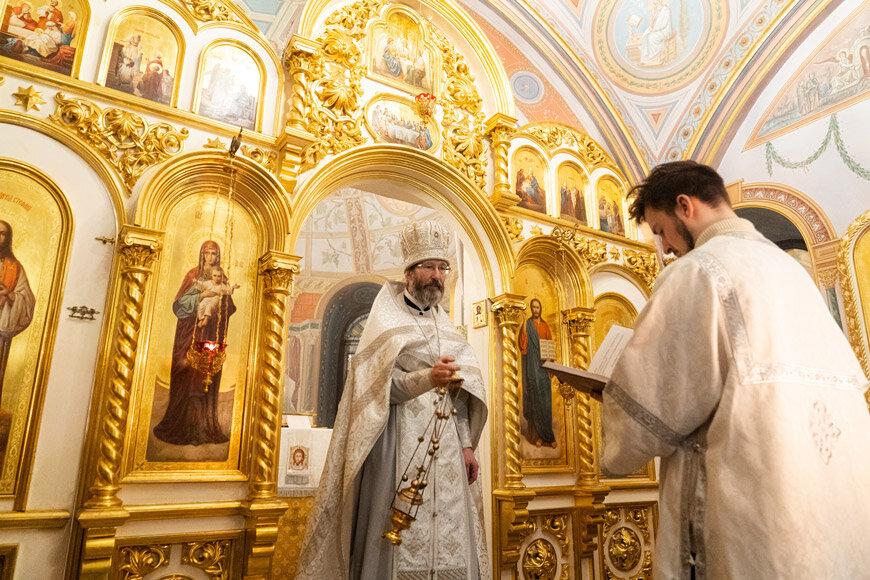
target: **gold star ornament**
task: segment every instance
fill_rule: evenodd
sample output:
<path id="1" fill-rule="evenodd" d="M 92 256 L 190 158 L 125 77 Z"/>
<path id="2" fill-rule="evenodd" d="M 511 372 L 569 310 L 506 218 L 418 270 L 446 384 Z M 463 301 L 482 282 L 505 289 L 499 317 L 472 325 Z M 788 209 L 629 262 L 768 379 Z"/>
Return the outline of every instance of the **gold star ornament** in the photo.
<path id="1" fill-rule="evenodd" d="M 27 88 L 19 87 L 18 92 L 12 93 L 16 100 L 15 105 L 22 105 L 27 113 L 32 109 L 39 111 L 39 106 L 47 103 L 42 97 L 42 94 L 32 86 Z"/>

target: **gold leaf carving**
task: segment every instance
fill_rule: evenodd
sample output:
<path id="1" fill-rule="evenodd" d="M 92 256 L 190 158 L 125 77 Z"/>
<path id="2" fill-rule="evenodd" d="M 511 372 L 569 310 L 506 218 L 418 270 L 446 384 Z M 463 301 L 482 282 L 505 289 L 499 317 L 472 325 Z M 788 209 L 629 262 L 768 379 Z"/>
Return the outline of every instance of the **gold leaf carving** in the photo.
<path id="1" fill-rule="evenodd" d="M 594 166 L 610 162 L 609 156 L 592 138 L 569 127 L 551 123 L 534 124 L 524 127 L 521 132 L 531 135 L 540 141 L 551 151 L 564 147 L 577 151 L 584 159 Z"/>
<path id="2" fill-rule="evenodd" d="M 652 550 L 650 545 L 651 531 L 649 526 L 651 505 L 638 506 L 627 505 L 607 509 L 604 515 L 604 523 L 601 534 L 606 540 L 601 553 L 605 579 L 610 580 L 626 579 L 637 580 L 652 580 Z"/>
<path id="3" fill-rule="evenodd" d="M 55 96 L 57 106 L 50 119 L 60 125 L 77 133 L 81 138 L 99 151 L 118 171 L 130 191 L 142 173 L 150 167 L 182 151 L 184 141 L 188 136 L 188 130 L 183 127 L 180 131 L 167 124 L 161 122 L 149 125 L 145 119 L 134 113 L 115 108 L 102 110 L 96 105 L 83 99 L 67 99 L 62 92 Z"/>
<path id="4" fill-rule="evenodd" d="M 232 544 L 232 540 L 223 540 L 183 543 L 182 550 L 181 563 L 201 569 L 213 580 L 228 578 L 229 560 Z"/>
<path id="5" fill-rule="evenodd" d="M 557 558 L 555 550 L 551 543 L 539 537 L 527 547 L 522 560 L 522 568 L 525 578 L 536 580 L 554 580 L 557 568 Z"/>
<path id="6" fill-rule="evenodd" d="M 625 265 L 641 278 L 648 290 L 652 289 L 656 278 L 659 272 L 659 264 L 655 255 L 648 252 L 640 252 L 626 248 L 624 251 Z"/>
<path id="7" fill-rule="evenodd" d="M 209 138 L 203 148 L 210 149 L 216 149 L 224 151 L 228 150 L 227 149 L 227 145 L 218 138 Z"/>
<path id="8" fill-rule="evenodd" d="M 147 575 L 161 567 L 168 566 L 171 547 L 167 544 L 147 546 L 128 546 L 120 549 L 119 568 L 122 580 L 140 580 Z"/>
<path id="9" fill-rule="evenodd" d="M 218 22 L 241 22 L 241 20 L 234 12 L 230 5 L 219 0 L 185 0 L 185 4 L 189 8 L 196 19 L 200 21 L 207 22 L 215 21 Z"/>
<path id="10" fill-rule="evenodd" d="M 290 101 L 288 124 L 300 125 L 317 139 L 305 152 L 302 166 L 303 170 L 314 166 L 327 155 L 336 154 L 365 142 L 361 127 L 361 115 L 362 79 L 365 73 L 360 42 L 364 38 L 367 24 L 384 4 L 384 0 L 362 0 L 341 8 L 327 18 L 325 31 L 319 36 L 313 53 L 293 50 L 284 58 L 294 80 Z"/>
<path id="11" fill-rule="evenodd" d="M 870 222 L 870 210 L 867 210 L 849 226 L 845 234 L 841 239 L 837 259 L 837 270 L 841 287 L 848 335 L 854 352 L 861 365 L 865 375 L 870 376 L 870 357 L 868 357 L 868 334 L 870 330 L 864 327 L 861 312 L 861 298 L 858 286 L 858 280 L 854 267 L 854 245 L 867 229 Z M 864 395 L 870 403 L 870 390 Z"/>
<path id="12" fill-rule="evenodd" d="M 567 580 L 568 576 L 569 568 L 567 561 L 569 554 L 569 546 L 570 542 L 569 535 L 570 530 L 569 525 L 569 516 L 566 514 L 558 514 L 544 517 L 544 521 L 543 530 L 550 533 L 558 539 L 561 555 L 562 563 L 560 578 L 562 580 Z"/>
<path id="13" fill-rule="evenodd" d="M 277 153 L 274 151 L 267 150 L 257 147 L 241 146 L 241 154 L 261 165 L 269 171 L 273 173 L 276 168 L 277 162 Z"/>
<path id="14" fill-rule="evenodd" d="M 524 238 L 522 234 L 523 232 L 523 223 L 520 218 L 507 216 L 503 216 L 502 218 L 509 237 L 513 242 L 521 242 Z"/>
<path id="15" fill-rule="evenodd" d="M 551 235 L 560 241 L 577 251 L 580 257 L 587 266 L 592 266 L 607 260 L 607 244 L 600 241 L 582 236 L 576 230 L 570 231 L 555 227 L 552 231 Z"/>

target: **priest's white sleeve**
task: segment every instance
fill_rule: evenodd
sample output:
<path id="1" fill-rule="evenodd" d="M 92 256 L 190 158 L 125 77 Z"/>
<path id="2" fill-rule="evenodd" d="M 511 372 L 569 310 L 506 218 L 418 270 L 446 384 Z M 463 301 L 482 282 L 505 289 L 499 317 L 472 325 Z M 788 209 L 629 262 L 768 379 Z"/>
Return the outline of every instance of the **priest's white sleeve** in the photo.
<path id="1" fill-rule="evenodd" d="M 673 453 L 679 444 L 706 422 L 718 404 L 727 367 L 728 356 L 725 329 L 715 283 L 689 255 L 671 264 L 658 279 L 654 294 L 636 321 L 634 334 L 624 350 L 604 391 L 602 411 L 603 467 L 612 474 L 632 473 L 656 456 L 665 457 Z"/>

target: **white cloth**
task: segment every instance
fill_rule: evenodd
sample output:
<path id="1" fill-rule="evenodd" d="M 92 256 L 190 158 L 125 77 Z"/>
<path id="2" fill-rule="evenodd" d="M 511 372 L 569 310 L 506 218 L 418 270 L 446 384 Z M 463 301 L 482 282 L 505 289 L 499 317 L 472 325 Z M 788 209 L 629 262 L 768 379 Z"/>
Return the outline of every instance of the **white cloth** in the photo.
<path id="1" fill-rule="evenodd" d="M 297 579 L 382 579 L 429 578 L 430 567 L 436 571 L 434 578 L 465 579 L 489 578 L 489 573 L 480 508 L 482 501 L 480 483 L 467 484 L 461 446 L 476 447 L 486 420 L 485 391 L 481 372 L 468 342 L 455 330 L 446 314 L 437 307 L 421 316 L 412 315 L 403 299 L 404 284 L 393 282 L 386 284 L 376 298 L 352 362 L 339 406 L 325 467 L 310 516 L 298 567 Z M 382 535 L 391 529 L 389 508 L 398 479 L 434 410 L 432 386 L 428 373 L 440 353 L 454 356 L 464 382 L 457 401 L 457 414 L 446 426 L 436 462 L 415 521 L 409 530 L 402 531 L 403 544 L 395 549 Z M 437 511 L 437 519 L 432 517 L 433 506 Z"/>
<path id="2" fill-rule="evenodd" d="M 668 266 L 659 278 L 652 298 L 636 321 L 635 332 L 624 351 L 605 390 L 603 404 L 603 466 L 612 473 L 628 473 L 661 455 L 660 517 L 657 539 L 656 578 L 689 579 L 689 563 L 694 553 L 697 579 L 779 578 L 850 579 L 866 577 L 870 568 L 870 543 L 865 538 L 870 509 L 866 488 L 870 478 L 870 417 L 863 394 L 868 384 L 846 339 L 833 320 L 813 282 L 799 264 L 760 235 L 748 221 L 737 218 L 716 223 L 698 237 L 697 248 Z"/>

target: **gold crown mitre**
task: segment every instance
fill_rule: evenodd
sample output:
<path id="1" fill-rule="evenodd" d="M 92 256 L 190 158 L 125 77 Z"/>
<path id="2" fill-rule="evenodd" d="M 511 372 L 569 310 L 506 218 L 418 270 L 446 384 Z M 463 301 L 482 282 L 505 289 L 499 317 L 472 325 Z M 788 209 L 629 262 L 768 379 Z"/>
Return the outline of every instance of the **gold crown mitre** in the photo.
<path id="1" fill-rule="evenodd" d="M 400 244 L 403 257 L 404 268 L 407 269 L 425 260 L 443 260 L 449 263 L 448 253 L 449 239 L 449 232 L 442 224 L 427 220 L 408 222 L 403 228 L 400 234 Z"/>

